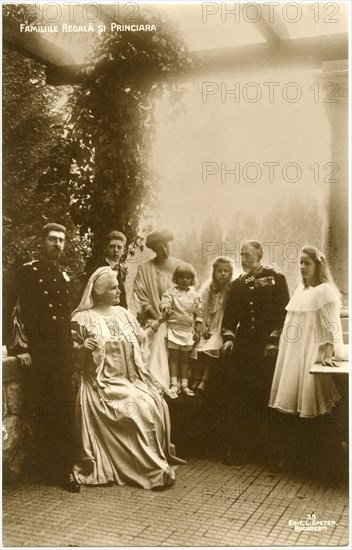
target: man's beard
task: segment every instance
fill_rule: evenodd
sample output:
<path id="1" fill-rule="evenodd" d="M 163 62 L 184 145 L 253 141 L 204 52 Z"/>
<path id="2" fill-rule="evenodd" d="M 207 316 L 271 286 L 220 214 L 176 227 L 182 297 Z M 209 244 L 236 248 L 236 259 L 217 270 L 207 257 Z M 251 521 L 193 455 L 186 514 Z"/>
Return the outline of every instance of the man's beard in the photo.
<path id="1" fill-rule="evenodd" d="M 62 250 L 58 248 L 54 247 L 56 248 L 49 249 L 51 250 L 46 251 L 46 256 L 50 259 L 57 259 L 61 256 L 62 252 Z"/>

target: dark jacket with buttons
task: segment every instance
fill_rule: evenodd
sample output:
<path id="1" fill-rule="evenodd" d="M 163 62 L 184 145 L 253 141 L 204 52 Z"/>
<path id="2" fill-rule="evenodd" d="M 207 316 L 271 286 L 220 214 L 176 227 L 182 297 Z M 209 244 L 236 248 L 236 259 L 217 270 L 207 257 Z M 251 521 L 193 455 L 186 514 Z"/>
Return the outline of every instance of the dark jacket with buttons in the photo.
<path id="1" fill-rule="evenodd" d="M 72 356 L 72 345 L 70 325 L 71 306 L 68 282 L 69 278 L 63 267 L 41 259 L 23 265 L 16 275 L 16 288 L 19 300 L 21 318 L 28 343 L 28 351 L 34 360 L 41 358 L 41 362 L 49 364 L 59 362 L 62 369 L 70 369 Z"/>
<path id="2" fill-rule="evenodd" d="M 280 331 L 283 327 L 286 314 L 285 308 L 289 300 L 289 292 L 285 276 L 270 266 L 263 266 L 254 274 L 242 274 L 232 284 L 228 298 L 223 321 L 223 333 L 224 341 L 231 340 L 235 341 L 234 355 L 239 364 L 244 363 L 252 364 L 264 357 L 265 346 L 270 343 L 273 331 Z"/>

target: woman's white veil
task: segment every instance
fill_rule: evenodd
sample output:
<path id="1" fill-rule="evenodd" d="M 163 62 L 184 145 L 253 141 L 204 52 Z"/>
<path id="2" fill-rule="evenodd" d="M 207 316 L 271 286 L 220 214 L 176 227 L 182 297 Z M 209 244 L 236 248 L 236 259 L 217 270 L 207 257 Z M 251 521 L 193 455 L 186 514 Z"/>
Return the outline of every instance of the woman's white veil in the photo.
<path id="1" fill-rule="evenodd" d="M 116 272 L 109 266 L 104 266 L 99 268 L 91 275 L 83 292 L 82 297 L 79 304 L 72 314 L 72 317 L 76 313 L 80 311 L 88 310 L 92 308 L 94 304 L 93 301 L 92 291 L 96 282 L 100 277 L 113 274 L 116 278 Z"/>

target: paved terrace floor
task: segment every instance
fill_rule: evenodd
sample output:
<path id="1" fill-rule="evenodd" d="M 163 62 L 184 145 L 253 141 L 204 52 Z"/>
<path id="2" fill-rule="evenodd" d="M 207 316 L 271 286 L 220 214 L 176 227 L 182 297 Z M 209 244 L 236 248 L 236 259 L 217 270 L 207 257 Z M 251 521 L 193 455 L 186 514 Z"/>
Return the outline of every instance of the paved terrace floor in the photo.
<path id="1" fill-rule="evenodd" d="M 30 481 L 18 482 L 4 487 L 3 520 L 3 546 L 163 546 L 329 546 L 349 546 L 348 484 L 346 480 L 328 480 L 316 479 L 310 474 L 272 472 L 263 464 L 251 464 L 227 467 L 219 459 L 191 457 L 186 465 L 178 467 L 176 484 L 164 492 L 155 492 L 129 487 L 84 487 L 80 494 L 70 494 L 60 488 Z M 309 515 L 315 514 L 316 531 L 297 530 L 293 522 L 302 522 L 305 528 L 314 527 Z"/>

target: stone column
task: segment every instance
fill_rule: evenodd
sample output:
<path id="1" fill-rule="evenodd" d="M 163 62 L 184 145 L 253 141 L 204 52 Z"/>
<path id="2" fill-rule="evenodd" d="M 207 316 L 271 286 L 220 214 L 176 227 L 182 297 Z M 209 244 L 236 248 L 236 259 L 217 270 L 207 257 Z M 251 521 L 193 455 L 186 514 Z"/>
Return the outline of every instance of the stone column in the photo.
<path id="1" fill-rule="evenodd" d="M 325 208 L 323 224 L 323 243 L 334 279 L 342 294 L 344 312 L 348 308 L 348 161 L 349 157 L 348 146 L 348 59 L 340 61 L 331 61 L 323 63 L 320 78 L 321 90 L 331 128 L 331 156 L 328 160 L 334 164 L 323 174 L 328 175 L 331 168 L 330 180 L 338 180 L 323 184 L 328 186 L 325 197 Z M 331 170 L 337 169 L 334 175 Z"/>

